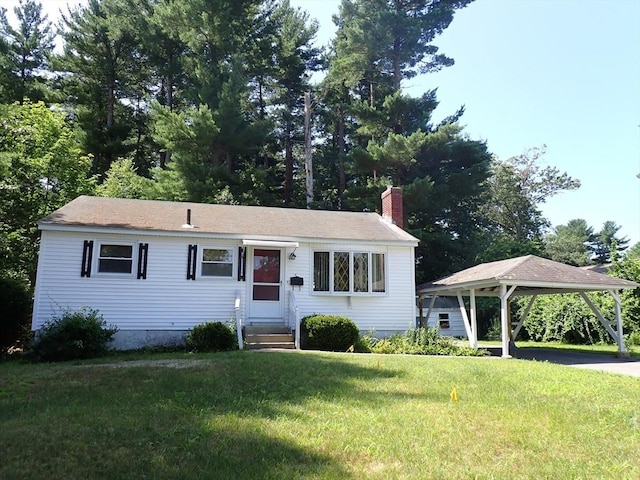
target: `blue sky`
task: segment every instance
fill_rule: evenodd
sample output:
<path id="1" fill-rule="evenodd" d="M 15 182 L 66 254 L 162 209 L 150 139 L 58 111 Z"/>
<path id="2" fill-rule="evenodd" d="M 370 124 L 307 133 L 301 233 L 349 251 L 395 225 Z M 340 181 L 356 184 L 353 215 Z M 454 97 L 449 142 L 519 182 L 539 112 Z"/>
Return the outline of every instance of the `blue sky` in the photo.
<path id="1" fill-rule="evenodd" d="M 540 165 L 552 165 L 580 180 L 583 185 L 577 190 L 563 193 L 548 200 L 541 208 L 553 225 L 564 224 L 575 218 L 582 218 L 597 231 L 607 219 L 623 226 L 619 233 L 630 238 L 631 244 L 640 241 L 640 179 L 635 177 L 640 171 L 640 1 L 636 0 L 478 0 L 457 12 L 451 25 L 434 43 L 457 63 L 453 66 L 436 73 L 409 80 L 405 85 L 409 94 L 418 95 L 427 89 L 438 88 L 439 106 L 435 113 L 436 121 L 450 114 L 463 104 L 467 109 L 460 122 L 472 139 L 486 140 L 491 152 L 502 160 L 517 155 L 532 147 L 548 146 Z M 335 31 L 330 16 L 338 11 L 339 0 L 292 0 L 292 5 L 303 8 L 320 23 L 319 44 L 327 43 Z"/>
<path id="2" fill-rule="evenodd" d="M 640 0 L 477 0 L 457 13 L 452 24 L 434 43 L 457 63 L 441 72 L 412 79 L 405 84 L 407 94 L 418 95 L 428 89 L 437 88 L 440 104 L 435 114 L 436 121 L 452 113 L 461 105 L 467 106 L 461 122 L 470 138 L 485 140 L 491 152 L 501 159 L 507 159 L 533 147 L 548 146 L 541 165 L 552 165 L 580 180 L 582 185 L 578 190 L 563 193 L 548 200 L 541 208 L 553 225 L 564 224 L 575 218 L 582 218 L 597 231 L 607 219 L 623 226 L 619 233 L 630 238 L 632 244 L 640 241 L 640 179 L 635 177 L 640 171 Z M 338 11 L 340 0 L 292 0 L 291 4 L 305 10 L 320 22 L 319 45 L 327 44 L 336 30 L 330 17 Z M 51 19 L 56 18 L 59 8 L 66 5 L 66 0 L 42 0 Z M 18 2 L 13 0 L 2 0 L 1 4 L 9 10 Z M 73 6 L 82 0 L 71 0 Z"/>

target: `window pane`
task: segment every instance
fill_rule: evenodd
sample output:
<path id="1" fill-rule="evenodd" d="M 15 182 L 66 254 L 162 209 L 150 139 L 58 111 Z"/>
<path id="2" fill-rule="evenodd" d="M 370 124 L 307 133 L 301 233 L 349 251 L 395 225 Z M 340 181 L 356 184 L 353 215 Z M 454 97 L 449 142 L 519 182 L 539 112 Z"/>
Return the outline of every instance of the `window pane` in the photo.
<path id="1" fill-rule="evenodd" d="M 256 283 L 280 283 L 280 251 L 278 250 L 254 249 L 254 262 L 253 281 Z"/>
<path id="2" fill-rule="evenodd" d="M 226 277 L 231 277 L 233 274 L 233 253 L 231 249 L 220 249 L 204 248 L 202 253 L 201 276 Z"/>
<path id="3" fill-rule="evenodd" d="M 334 252 L 334 291 L 346 292 L 350 291 L 349 270 L 349 252 Z"/>
<path id="4" fill-rule="evenodd" d="M 132 258 L 132 245 L 121 245 L 105 244 L 101 244 L 100 249 L 100 257 L 130 258 Z"/>
<path id="5" fill-rule="evenodd" d="M 112 273 L 126 273 L 130 274 L 132 271 L 132 260 L 108 259 L 100 259 L 99 261 L 98 268 L 99 272 Z"/>
<path id="6" fill-rule="evenodd" d="M 279 286 L 261 285 L 253 285 L 253 300 L 257 300 L 278 301 L 280 288 Z"/>
<path id="7" fill-rule="evenodd" d="M 329 252 L 314 252 L 314 280 L 313 291 L 329 291 Z"/>
<path id="8" fill-rule="evenodd" d="M 203 261 L 208 261 L 223 262 L 232 263 L 232 254 L 230 250 L 226 249 L 203 249 Z"/>
<path id="9" fill-rule="evenodd" d="M 385 277 L 385 258 L 384 254 L 376 253 L 372 253 L 372 292 L 386 292 Z"/>
<path id="10" fill-rule="evenodd" d="M 133 245 L 101 244 L 100 248 L 98 264 L 98 271 L 102 273 L 125 273 L 130 274 L 132 270 Z"/>
<path id="11" fill-rule="evenodd" d="M 368 292 L 368 253 L 354 253 L 354 267 L 354 292 Z"/>
<path id="12" fill-rule="evenodd" d="M 215 276 L 228 277 L 232 276 L 232 263 L 202 263 L 201 276 Z"/>

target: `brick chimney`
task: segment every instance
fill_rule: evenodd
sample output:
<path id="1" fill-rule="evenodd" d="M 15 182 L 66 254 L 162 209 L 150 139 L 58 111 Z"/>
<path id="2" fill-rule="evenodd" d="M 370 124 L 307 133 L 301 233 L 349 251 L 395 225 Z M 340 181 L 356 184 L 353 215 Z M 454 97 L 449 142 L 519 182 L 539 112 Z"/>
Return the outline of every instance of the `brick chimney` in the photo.
<path id="1" fill-rule="evenodd" d="M 382 203 L 382 217 L 400 228 L 404 229 L 404 222 L 403 199 L 402 188 L 389 186 L 381 195 Z"/>

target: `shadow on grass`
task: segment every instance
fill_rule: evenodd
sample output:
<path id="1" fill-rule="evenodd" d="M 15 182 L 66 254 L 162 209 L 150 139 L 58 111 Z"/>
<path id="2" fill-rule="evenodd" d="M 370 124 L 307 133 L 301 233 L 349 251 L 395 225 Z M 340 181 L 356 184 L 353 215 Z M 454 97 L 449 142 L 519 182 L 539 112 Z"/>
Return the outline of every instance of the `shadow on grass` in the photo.
<path id="1" fill-rule="evenodd" d="M 640 369 L 640 359 L 634 356 L 622 358 L 611 352 L 593 351 L 577 348 L 566 347 L 560 348 L 546 348 L 543 346 L 528 346 L 515 349 L 514 357 L 521 359 L 544 361 L 564 365 L 587 365 L 610 364 L 618 364 L 637 363 Z"/>
<path id="2" fill-rule="evenodd" d="M 0 384 L 5 395 L 0 397 L 0 422 L 5 426 L 0 441 L 4 459 L 0 464 L 0 478 L 118 478 L 223 478 L 246 479 L 290 478 L 351 478 L 347 468 L 334 457 L 281 431 L 271 431 L 281 417 L 295 423 L 305 415 L 304 402 L 349 402 L 364 399 L 375 403 L 376 392 L 358 390 L 369 381 L 398 377 L 399 371 L 376 368 L 373 358 L 371 366 L 363 366 L 328 356 L 282 353 L 258 353 L 237 352 L 204 357 L 207 361 L 188 368 L 175 368 L 144 366 L 111 368 L 95 366 L 61 368 L 58 375 L 38 376 L 32 381 Z"/>

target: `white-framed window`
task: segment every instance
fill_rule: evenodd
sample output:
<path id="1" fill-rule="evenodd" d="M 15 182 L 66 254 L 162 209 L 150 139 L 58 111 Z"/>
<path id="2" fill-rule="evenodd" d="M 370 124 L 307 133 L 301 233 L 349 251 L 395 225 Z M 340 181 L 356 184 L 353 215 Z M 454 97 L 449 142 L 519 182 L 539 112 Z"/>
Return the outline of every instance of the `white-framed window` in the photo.
<path id="1" fill-rule="evenodd" d="M 134 251 L 134 243 L 106 242 L 99 242 L 97 250 L 97 266 L 96 271 L 101 274 L 126 274 L 130 275 L 133 273 Z"/>
<path id="2" fill-rule="evenodd" d="M 313 252 L 313 291 L 317 293 L 346 294 L 386 294 L 386 254 L 381 252 L 337 250 L 333 251 L 327 250 L 319 250 Z"/>
<path id="3" fill-rule="evenodd" d="M 448 313 L 439 313 L 438 321 L 438 325 L 440 329 L 446 329 L 450 328 L 450 324 L 449 315 Z"/>
<path id="4" fill-rule="evenodd" d="M 200 276 L 204 278 L 232 278 L 234 274 L 234 248 L 230 247 L 221 247 L 205 246 L 201 248 L 200 269 Z"/>

